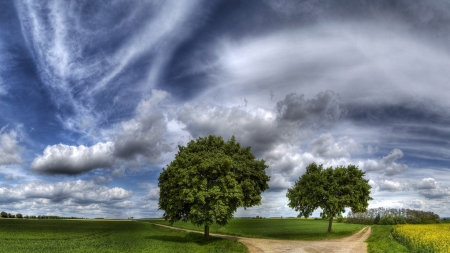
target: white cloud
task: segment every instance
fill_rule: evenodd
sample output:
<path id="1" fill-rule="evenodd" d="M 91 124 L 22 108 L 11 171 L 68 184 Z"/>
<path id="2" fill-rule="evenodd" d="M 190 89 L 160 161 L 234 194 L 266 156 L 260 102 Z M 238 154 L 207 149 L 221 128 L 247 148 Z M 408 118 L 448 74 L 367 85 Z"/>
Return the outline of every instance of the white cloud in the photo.
<path id="1" fill-rule="evenodd" d="M 331 126 L 345 113 L 344 109 L 340 108 L 338 95 L 330 91 L 318 93 L 313 99 L 305 99 L 304 95 L 290 94 L 285 99 L 278 102 L 275 110 L 269 110 L 262 107 L 257 107 L 250 109 L 243 106 L 235 106 L 229 107 L 220 105 L 200 104 L 194 105 L 186 104 L 178 111 L 176 119 L 185 125 L 185 130 L 195 138 L 212 134 L 219 135 L 227 139 L 235 135 L 238 141 L 245 146 L 251 146 L 253 151 L 258 155 L 270 150 L 274 146 L 281 142 L 295 143 L 307 137 L 318 127 Z M 347 149 L 350 151 L 357 148 L 358 144 L 347 137 L 343 137 L 334 149 Z"/>
<path id="2" fill-rule="evenodd" d="M 51 183 L 36 181 L 29 182 L 21 184 L 15 187 L 0 186 L 0 202 L 8 203 L 19 202 L 26 202 L 31 201 L 34 199 L 40 199 L 47 200 L 52 203 L 71 202 L 84 206 L 95 203 L 111 203 L 125 200 L 130 198 L 134 193 L 130 190 L 126 190 L 118 187 L 110 188 L 104 186 L 100 186 L 91 181 L 75 180 L 77 181 L 67 181 L 55 183 Z"/>
<path id="3" fill-rule="evenodd" d="M 384 157 L 379 161 L 369 159 L 363 162 L 359 162 L 359 167 L 363 170 L 370 173 L 370 172 L 381 173 L 387 176 L 391 176 L 402 173 L 408 170 L 408 166 L 404 164 L 399 164 L 395 162 L 403 156 L 403 152 L 399 149 L 393 149 L 390 154 Z"/>
<path id="4" fill-rule="evenodd" d="M 273 173 L 273 177 L 274 175 L 279 174 L 285 177 L 289 183 L 297 180 L 305 171 L 306 166 L 312 162 L 317 161 L 314 156 L 310 153 L 303 153 L 301 149 L 297 145 L 279 144 L 264 154 L 264 158 L 267 162 L 269 166 L 269 170 Z"/>
<path id="5" fill-rule="evenodd" d="M 438 182 L 435 179 L 431 178 L 423 178 L 419 183 L 414 186 L 415 189 L 424 190 L 428 190 L 435 189 L 440 187 Z"/>
<path id="6" fill-rule="evenodd" d="M 144 197 L 144 200 L 159 200 L 160 194 L 160 188 L 158 187 L 156 188 L 154 188 L 150 189 L 149 193 Z"/>
<path id="7" fill-rule="evenodd" d="M 378 182 L 379 191 L 389 191 L 391 192 L 402 191 L 405 189 L 405 185 L 399 182 L 390 180 L 382 180 Z"/>
<path id="8" fill-rule="evenodd" d="M 251 111 L 248 111 L 240 107 L 234 107 L 230 108 L 222 106 L 202 105 L 190 106 L 192 105 L 186 105 L 182 107 L 177 116 L 177 120 L 184 124 L 187 131 L 195 138 L 212 134 L 221 136 L 225 139 L 229 139 L 231 135 L 235 135 L 237 140 L 244 146 L 251 146 L 253 152 L 258 153 L 265 151 L 278 141 L 280 137 L 275 121 L 275 117 L 272 112 L 261 108 L 257 108 Z"/>
<path id="9" fill-rule="evenodd" d="M 23 149 L 22 147 L 18 145 L 18 137 L 17 133 L 13 130 L 9 132 L 10 133 L 6 132 L 6 127 L 4 127 L 0 129 L 0 166 L 2 165 L 15 164 L 22 163 L 23 161 L 19 154 Z"/>
<path id="10" fill-rule="evenodd" d="M 31 170 L 39 173 L 50 174 L 72 174 L 70 175 L 78 174 L 98 168 L 110 168 L 114 165 L 115 157 L 113 156 L 114 148 L 112 142 L 107 142 L 105 143 L 98 143 L 89 147 L 83 145 L 77 146 L 70 146 L 62 144 L 59 144 L 51 146 L 47 146 L 43 152 L 43 155 L 38 155 L 31 164 Z"/>
<path id="11" fill-rule="evenodd" d="M 330 133 L 326 133 L 328 134 L 323 134 L 319 137 L 315 139 L 309 144 L 309 148 L 311 149 L 313 154 L 320 157 L 331 158 L 339 158 L 344 157 L 349 158 L 352 151 L 358 150 L 362 148 L 362 146 L 352 139 L 346 136 L 342 137 L 337 142 L 335 139 Z"/>

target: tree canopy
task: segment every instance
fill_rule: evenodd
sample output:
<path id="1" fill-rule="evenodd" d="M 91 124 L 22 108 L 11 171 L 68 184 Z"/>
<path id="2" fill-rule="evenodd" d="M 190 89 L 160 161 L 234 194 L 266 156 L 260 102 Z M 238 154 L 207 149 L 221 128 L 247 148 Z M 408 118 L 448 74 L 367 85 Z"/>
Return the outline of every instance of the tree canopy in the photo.
<path id="1" fill-rule="evenodd" d="M 288 206 L 299 212 L 299 217 L 303 216 L 308 217 L 318 208 L 322 209 L 321 217 L 329 219 L 328 233 L 332 232 L 332 222 L 333 218 L 344 212 L 346 207 L 351 209 L 352 212 L 365 212 L 368 206 L 368 201 L 373 199 L 369 196 L 371 187 L 364 178 L 365 173 L 353 165 L 344 166 L 340 166 L 334 169 L 331 167 L 323 170 L 323 165 L 319 165 L 313 163 L 307 166 L 306 171 L 299 179 L 292 188 L 288 189 L 286 196 L 289 200 Z"/>
<path id="2" fill-rule="evenodd" d="M 188 143 L 186 147 L 180 146 L 175 158 L 162 172 L 159 177 L 160 196 L 159 203 L 159 208 L 165 211 L 163 217 L 172 224 L 178 220 L 189 221 L 198 226 L 205 225 L 205 239 L 209 237 L 209 225 L 216 223 L 224 227 L 232 217 L 239 206 L 245 208 L 261 204 L 261 193 L 267 189 L 269 178 L 264 171 L 268 167 L 263 160 L 257 160 L 248 147 L 241 147 L 234 136 L 226 142 L 219 136 L 211 135 L 207 137 L 201 137 Z"/>

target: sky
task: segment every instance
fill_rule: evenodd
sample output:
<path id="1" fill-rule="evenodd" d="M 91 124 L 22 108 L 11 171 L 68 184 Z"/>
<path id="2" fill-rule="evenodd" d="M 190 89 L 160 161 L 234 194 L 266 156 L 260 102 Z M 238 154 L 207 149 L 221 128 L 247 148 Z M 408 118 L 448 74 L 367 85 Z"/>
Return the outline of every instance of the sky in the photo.
<path id="1" fill-rule="evenodd" d="M 249 146 L 257 158 L 266 160 L 270 188 L 263 193 L 261 205 L 236 211 L 235 216 L 292 217 L 298 214 L 287 206 L 286 192 L 305 171 L 306 166 L 313 162 L 327 167 L 354 164 L 366 172 L 365 177 L 372 187 L 369 208 L 385 207 L 418 209 L 437 213 L 442 217 L 450 217 L 450 43 L 450 2 L 445 0 L 246 0 L 89 1 L 68 1 L 4 0 L 0 5 L 0 211 L 30 215 L 54 215 L 93 218 L 162 217 L 163 211 L 158 209 L 158 177 L 163 168 L 173 160 L 178 148 L 199 137 L 218 134 L 227 140 L 234 135 L 243 146 Z M 319 209 L 312 216 L 319 217 Z"/>

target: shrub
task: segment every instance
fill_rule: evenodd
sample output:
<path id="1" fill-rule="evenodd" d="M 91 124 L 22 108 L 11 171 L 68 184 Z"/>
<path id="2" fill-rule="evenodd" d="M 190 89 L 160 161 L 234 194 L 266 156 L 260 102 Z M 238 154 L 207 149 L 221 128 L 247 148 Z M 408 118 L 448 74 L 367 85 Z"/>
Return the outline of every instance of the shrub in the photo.
<path id="1" fill-rule="evenodd" d="M 407 222 L 406 223 L 406 218 L 405 218 L 401 216 L 396 216 L 394 217 L 393 218 L 394 224 L 406 224 Z"/>
<path id="2" fill-rule="evenodd" d="M 421 219 L 417 217 L 414 217 L 410 219 L 409 218 L 408 223 L 413 224 L 421 224 Z"/>
<path id="3" fill-rule="evenodd" d="M 390 217 L 382 217 L 380 220 L 379 224 L 382 225 L 393 225 L 395 224 L 394 220 Z"/>

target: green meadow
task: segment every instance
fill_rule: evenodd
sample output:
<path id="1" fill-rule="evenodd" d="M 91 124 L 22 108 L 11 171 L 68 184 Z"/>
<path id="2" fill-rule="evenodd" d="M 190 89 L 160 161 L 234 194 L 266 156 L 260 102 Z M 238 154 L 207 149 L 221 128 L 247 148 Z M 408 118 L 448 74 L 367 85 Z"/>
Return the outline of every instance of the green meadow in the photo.
<path id="1" fill-rule="evenodd" d="M 210 228 L 210 233 L 217 233 L 237 236 L 261 238 L 296 240 L 317 240 L 335 238 L 340 238 L 348 236 L 362 229 L 366 225 L 333 222 L 333 233 L 327 233 L 328 224 L 328 220 L 300 219 L 241 219 L 237 218 L 229 221 L 229 222 L 224 228 L 217 225 L 212 225 Z M 177 222 L 172 225 L 175 227 L 184 228 L 194 230 L 203 231 L 203 227 L 199 227 L 194 225 L 189 222 Z M 169 225 L 169 222 L 162 220 L 149 220 L 145 222 Z"/>
<path id="2" fill-rule="evenodd" d="M 20 219 L 0 219 L 0 252 L 116 252 L 168 252 L 172 253 L 181 252 L 247 252 L 245 245 L 229 239 L 212 238 L 205 243 L 203 235 L 196 233 L 190 233 L 163 228 L 146 222 L 124 221 L 92 220 L 42 220 Z"/>
<path id="3" fill-rule="evenodd" d="M 407 253 L 410 251 L 406 247 L 398 242 L 392 237 L 391 233 L 393 226 L 391 225 L 372 225 L 372 233 L 370 237 L 366 241 L 368 244 L 368 252 L 371 253 Z"/>
<path id="4" fill-rule="evenodd" d="M 205 241 L 202 233 L 192 233 L 160 227 L 155 224 L 169 225 L 167 221 L 161 220 L 118 221 L 102 220 L 46 220 L 24 219 L 0 219 L 0 252 L 168 252 L 172 253 L 181 252 L 247 252 L 247 248 L 242 244 L 233 240 L 211 237 L 209 241 Z M 246 237 L 297 240 L 318 240 L 343 237 L 348 236 L 362 229 L 365 225 L 333 222 L 333 234 L 326 233 L 328 221 L 324 220 L 302 219 L 237 219 L 230 220 L 227 226 L 223 227 L 212 225 L 209 232 Z M 390 235 L 393 226 L 372 225 L 372 234 L 368 240 L 368 252 L 408 252 L 406 248 L 393 239 Z M 202 231 L 204 227 L 198 227 L 190 223 L 178 222 L 173 226 L 193 230 Z"/>

